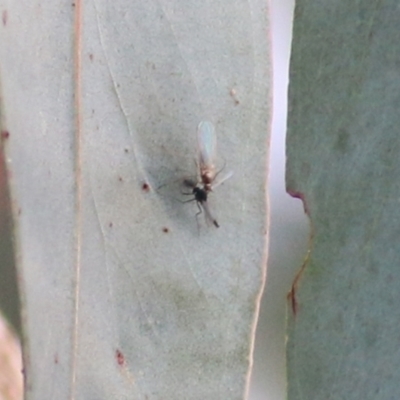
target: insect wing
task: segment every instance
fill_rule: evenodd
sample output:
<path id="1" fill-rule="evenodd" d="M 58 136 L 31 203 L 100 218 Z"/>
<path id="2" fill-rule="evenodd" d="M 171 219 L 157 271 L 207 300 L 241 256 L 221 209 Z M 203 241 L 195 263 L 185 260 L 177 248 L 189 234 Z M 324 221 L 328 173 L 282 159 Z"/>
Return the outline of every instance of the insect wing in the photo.
<path id="1" fill-rule="evenodd" d="M 202 121 L 198 127 L 198 144 L 200 165 L 200 169 L 203 170 L 208 169 L 212 170 L 214 166 L 214 162 L 216 154 L 216 138 L 215 129 L 212 123 L 208 121 Z"/>

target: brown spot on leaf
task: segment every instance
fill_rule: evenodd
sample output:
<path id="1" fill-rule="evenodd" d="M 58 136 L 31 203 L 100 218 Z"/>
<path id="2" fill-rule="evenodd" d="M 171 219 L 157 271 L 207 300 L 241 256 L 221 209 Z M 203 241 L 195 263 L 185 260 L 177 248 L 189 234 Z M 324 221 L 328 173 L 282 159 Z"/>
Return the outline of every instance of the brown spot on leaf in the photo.
<path id="1" fill-rule="evenodd" d="M 7 131 L 2 131 L 1 134 L 2 139 L 8 139 L 10 135 L 11 134 Z"/>
<path id="2" fill-rule="evenodd" d="M 236 89 L 232 88 L 229 93 L 232 98 L 234 101 L 235 106 L 239 105 L 240 103 L 238 99 L 237 98 L 237 93 Z"/>
<path id="3" fill-rule="evenodd" d="M 287 295 L 287 299 L 290 301 L 293 314 L 296 316 L 298 311 L 298 302 L 296 296 L 298 286 L 302 276 L 310 258 L 313 241 L 313 232 L 311 229 L 311 235 L 310 233 L 309 241 L 308 250 L 303 262 L 293 281 L 291 289 Z"/>
<path id="4" fill-rule="evenodd" d="M 8 21 L 8 12 L 7 10 L 3 10 L 2 15 L 2 20 L 3 26 L 6 26 Z"/>
<path id="5" fill-rule="evenodd" d="M 125 363 L 125 358 L 122 352 L 118 349 L 115 351 L 115 355 L 118 365 L 122 367 Z"/>

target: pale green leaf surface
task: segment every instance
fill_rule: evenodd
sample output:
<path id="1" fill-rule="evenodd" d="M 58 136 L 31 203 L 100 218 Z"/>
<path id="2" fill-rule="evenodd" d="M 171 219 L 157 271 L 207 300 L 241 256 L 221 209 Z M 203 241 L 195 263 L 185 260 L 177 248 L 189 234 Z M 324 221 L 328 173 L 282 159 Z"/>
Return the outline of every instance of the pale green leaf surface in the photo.
<path id="1" fill-rule="evenodd" d="M 399 7 L 397 1 L 365 2 L 343 1 L 302 1 L 296 3 L 291 64 L 287 175 L 288 191 L 304 199 L 310 219 L 312 233 L 310 255 L 297 289 L 297 314 L 289 319 L 288 360 L 288 400 L 336 399 L 355 400 L 387 400 L 400 398 L 399 372 L 400 368 L 400 285 L 399 209 L 400 189 L 400 138 L 398 130 L 400 123 L 400 52 Z"/>
<path id="2" fill-rule="evenodd" d="M 4 144 L 12 197 L 21 295 L 27 399 L 242 399 L 246 386 L 259 298 L 265 276 L 267 215 L 265 187 L 267 146 L 270 124 L 270 78 L 268 9 L 263 1 L 160 1 L 97 1 L 77 3 L 49 1 L 0 2 L 5 18 L 0 29 L 0 60 L 2 92 L 2 128 L 11 134 Z M 212 193 L 209 200 L 221 228 L 207 227 L 201 215 L 197 229 L 195 203 L 181 204 L 173 182 L 196 173 L 196 125 L 204 119 L 213 121 L 218 135 L 219 168 L 226 165 L 221 175 L 232 170 L 235 175 Z M 144 182 L 150 185 L 150 191 L 143 190 Z"/>

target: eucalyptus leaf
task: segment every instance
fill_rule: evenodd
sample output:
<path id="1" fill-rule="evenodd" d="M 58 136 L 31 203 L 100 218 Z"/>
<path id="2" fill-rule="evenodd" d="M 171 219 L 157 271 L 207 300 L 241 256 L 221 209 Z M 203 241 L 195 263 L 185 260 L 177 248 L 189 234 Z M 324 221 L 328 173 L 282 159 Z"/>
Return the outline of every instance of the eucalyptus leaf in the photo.
<path id="1" fill-rule="evenodd" d="M 303 200 L 311 225 L 310 253 L 299 281 L 293 302 L 296 313 L 289 319 L 288 355 L 288 399 L 374 399 L 385 400 L 400 398 L 398 373 L 400 365 L 400 339 L 399 332 L 400 310 L 399 226 L 400 170 L 400 137 L 398 132 L 400 95 L 399 9 L 398 2 L 308 1 L 301 0 L 296 3 L 291 62 L 289 127 L 287 143 L 287 187 L 289 192 Z"/>
<path id="2" fill-rule="evenodd" d="M 2 92 L 1 128 L 10 134 L 4 144 L 12 202 L 21 298 L 27 399 L 242 399 L 247 388 L 256 319 L 265 276 L 267 237 L 266 171 L 271 109 L 271 81 L 268 10 L 264 1 L 115 1 L 71 2 L 37 1 L 0 2 L 4 20 L 0 30 L 0 60 Z M 218 152 L 217 167 L 222 177 L 233 170 L 233 176 L 209 195 L 209 207 L 217 217 L 220 227 L 207 226 L 201 214 L 196 220 L 196 202 L 182 204 L 174 183 L 197 173 L 197 125 L 207 119 L 216 127 Z"/>

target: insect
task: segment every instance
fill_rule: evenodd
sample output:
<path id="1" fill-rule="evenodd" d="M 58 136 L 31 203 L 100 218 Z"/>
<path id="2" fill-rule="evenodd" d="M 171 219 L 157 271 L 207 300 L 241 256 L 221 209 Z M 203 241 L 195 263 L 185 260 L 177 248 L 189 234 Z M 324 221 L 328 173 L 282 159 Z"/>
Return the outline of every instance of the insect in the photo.
<path id="1" fill-rule="evenodd" d="M 190 179 L 185 179 L 183 182 L 184 186 L 192 189 L 191 193 L 182 193 L 186 195 L 192 195 L 195 197 L 185 202 L 196 201 L 199 211 L 196 215 L 196 218 L 204 210 L 206 220 L 212 223 L 215 227 L 219 227 L 218 223 L 211 213 L 207 202 L 209 193 L 232 175 L 231 173 L 215 184 L 215 180 L 217 176 L 221 171 L 216 172 L 215 164 L 216 152 L 216 142 L 217 144 L 215 129 L 212 123 L 208 121 L 201 121 L 198 127 L 197 134 L 198 158 L 196 164 L 198 168 L 198 175 L 197 182 Z"/>
<path id="2" fill-rule="evenodd" d="M 198 208 L 196 215 L 197 222 L 198 215 L 204 212 L 206 221 L 211 223 L 218 229 L 219 225 L 209 208 L 208 197 L 210 193 L 217 187 L 232 176 L 232 171 L 217 182 L 215 182 L 218 175 L 223 169 L 216 171 L 215 163 L 216 155 L 216 138 L 215 129 L 212 123 L 207 121 L 203 121 L 198 125 L 197 136 L 197 157 L 196 161 L 197 173 L 197 177 L 193 179 L 189 179 L 179 180 L 181 185 L 191 190 L 188 192 L 180 192 L 184 195 L 189 195 L 193 197 L 185 201 L 177 200 L 182 203 L 186 203 L 195 201 Z M 160 185 L 159 189 L 165 185 Z"/>

